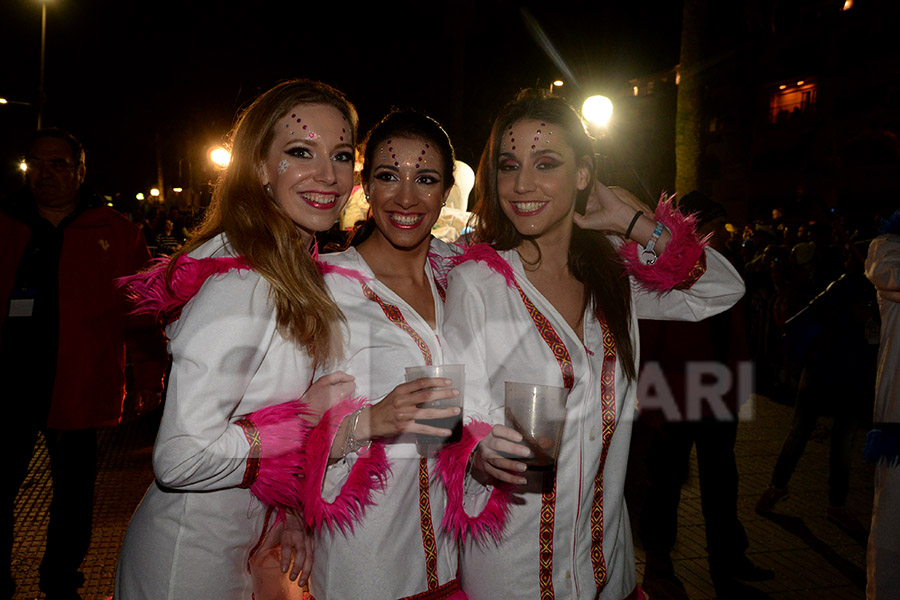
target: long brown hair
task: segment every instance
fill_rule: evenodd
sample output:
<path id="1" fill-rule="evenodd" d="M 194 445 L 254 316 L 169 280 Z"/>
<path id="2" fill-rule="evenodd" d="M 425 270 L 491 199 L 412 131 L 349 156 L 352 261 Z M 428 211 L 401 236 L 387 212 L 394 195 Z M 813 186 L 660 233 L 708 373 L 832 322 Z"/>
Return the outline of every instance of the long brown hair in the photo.
<path id="1" fill-rule="evenodd" d="M 596 164 L 592 142 L 578 114 L 564 99 L 548 94 L 546 90 L 526 89 L 500 111 L 492 127 L 490 137 L 481 156 L 474 189 L 476 201 L 473 213 L 476 240 L 489 243 L 497 250 L 514 249 L 524 242 L 535 243 L 533 237 L 522 235 L 502 211 L 497 184 L 500 147 L 503 132 L 519 120 L 536 120 L 553 124 L 572 148 L 578 160 L 587 159 L 591 166 L 591 182 L 595 177 Z M 613 337 L 625 375 L 631 381 L 636 379 L 634 347 L 630 335 L 631 309 L 631 295 L 630 282 L 611 242 L 600 232 L 584 230 L 574 224 L 568 255 L 568 264 L 573 274 L 584 286 L 584 300 L 586 306 L 590 301 L 602 315 Z M 590 190 L 590 186 L 576 194 L 576 210 L 582 213 Z"/>
<path id="2" fill-rule="evenodd" d="M 232 153 L 231 165 L 221 173 L 204 220 L 178 255 L 187 253 L 221 233 L 225 234 L 237 254 L 245 259 L 271 286 L 270 298 L 275 306 L 278 327 L 285 337 L 305 348 L 316 364 L 327 363 L 337 357 L 341 350 L 341 326 L 345 322 L 343 314 L 330 297 L 323 279 L 297 226 L 266 191 L 260 181 L 259 168 L 272 142 L 276 122 L 297 104 L 327 104 L 337 109 L 351 125 L 351 143 L 355 144 L 358 121 L 356 110 L 341 92 L 321 82 L 297 79 L 282 82 L 258 97 L 242 112 L 230 134 Z"/>

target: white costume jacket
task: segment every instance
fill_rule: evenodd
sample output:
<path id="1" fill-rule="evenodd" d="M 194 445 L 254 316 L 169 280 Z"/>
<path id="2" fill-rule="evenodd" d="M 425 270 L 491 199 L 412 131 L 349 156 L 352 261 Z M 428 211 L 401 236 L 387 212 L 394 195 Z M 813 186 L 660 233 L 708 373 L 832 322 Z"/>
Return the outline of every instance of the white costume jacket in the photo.
<path id="1" fill-rule="evenodd" d="M 382 440 L 390 465 L 390 472 L 381 491 L 374 493 L 374 503 L 351 529 L 321 527 L 317 536 L 310 590 L 315 600 L 339 600 L 364 597 L 391 600 L 403 598 L 450 598 L 458 592 L 457 569 L 457 548 L 454 540 L 438 528 L 444 510 L 445 494 L 432 475 L 432 460 L 421 459 L 417 453 L 414 433 Z M 337 368 L 355 377 L 358 393 L 376 404 L 405 380 L 405 367 L 444 363 L 440 332 L 436 331 L 401 298 L 378 280 L 354 247 L 344 252 L 319 256 L 320 260 L 333 268 L 325 277 L 331 294 L 347 319 L 350 334 L 345 339 L 345 359 Z M 434 239 L 425 269 L 432 288 L 437 324 L 442 322 L 444 291 L 440 274 L 434 271 L 443 256 L 459 253 L 453 247 Z M 353 452 L 327 470 L 322 488 L 323 501 L 329 502 L 345 484 L 358 457 Z"/>
<path id="2" fill-rule="evenodd" d="M 247 561 L 270 521 L 271 513 L 251 492 L 266 474 L 260 472 L 260 457 L 265 458 L 271 446 L 262 427 L 254 426 L 252 413 L 267 407 L 285 406 L 293 414 L 299 412 L 294 401 L 308 388 L 313 374 L 309 355 L 277 332 L 275 310 L 269 299 L 269 284 L 259 275 L 240 264 L 222 235 L 195 250 L 188 261 L 213 267 L 214 271 L 193 277 L 200 290 L 182 307 L 180 317 L 166 328 L 173 361 L 162 420 L 152 456 L 156 478 L 131 519 L 118 562 L 115 596 L 118 600 L 231 600 L 250 600 L 253 590 Z M 294 475 L 285 469 L 283 475 L 289 479 Z"/>
<path id="3" fill-rule="evenodd" d="M 456 458 L 447 452 L 439 458 L 449 497 L 446 526 L 459 535 L 471 536 L 463 546 L 461 565 L 462 588 L 472 600 L 570 598 L 600 598 L 614 600 L 637 596 L 632 539 L 623 493 L 632 422 L 636 406 L 636 383 L 628 383 L 617 357 L 612 338 L 590 305 L 584 313 L 584 344 L 556 310 L 530 282 L 515 250 L 494 253 L 502 265 L 476 259 L 464 262 L 449 273 L 444 329 L 447 360 L 466 364 L 465 413 L 476 435 L 464 438 Z M 486 487 L 460 474 L 476 442 L 489 432 L 491 424 L 504 422 L 504 384 L 509 381 L 570 387 L 555 479 L 528 472 L 529 484 L 507 491 Z M 707 248 L 704 255 L 697 245 L 699 260 L 679 288 L 663 294 L 650 293 L 633 282 L 631 336 L 638 364 L 637 318 L 698 320 L 730 308 L 744 294 L 743 282 L 735 270 L 719 253 Z M 445 458 L 448 471 L 456 469 L 456 477 L 445 476 Z M 653 268 L 664 266 L 665 252 Z"/>

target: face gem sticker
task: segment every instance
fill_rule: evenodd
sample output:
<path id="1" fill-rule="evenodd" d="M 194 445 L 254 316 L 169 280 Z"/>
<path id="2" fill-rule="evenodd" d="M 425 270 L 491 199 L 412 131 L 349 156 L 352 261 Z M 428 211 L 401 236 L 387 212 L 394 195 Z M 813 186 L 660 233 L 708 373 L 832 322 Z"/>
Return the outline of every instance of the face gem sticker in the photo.
<path id="1" fill-rule="evenodd" d="M 279 162 L 277 170 L 278 174 L 283 174 L 288 168 L 289 164 L 287 160 L 283 159 Z"/>

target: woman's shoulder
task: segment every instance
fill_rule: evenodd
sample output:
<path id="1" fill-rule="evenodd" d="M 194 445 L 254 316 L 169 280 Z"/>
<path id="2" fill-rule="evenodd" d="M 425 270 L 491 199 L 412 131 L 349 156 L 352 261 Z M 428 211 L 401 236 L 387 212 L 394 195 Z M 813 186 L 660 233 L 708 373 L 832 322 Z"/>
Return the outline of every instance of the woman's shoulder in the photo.
<path id="1" fill-rule="evenodd" d="M 463 278 L 467 279 L 478 278 L 488 281 L 502 281 L 508 285 L 512 285 L 515 280 L 514 264 L 515 250 L 496 250 L 487 244 L 476 244 L 465 248 L 462 254 L 450 259 L 455 265 L 449 275 L 454 278 Z"/>
<path id="2" fill-rule="evenodd" d="M 218 258 L 233 258 L 237 257 L 226 234 L 221 233 L 206 241 L 189 252 L 188 256 L 193 259 Z"/>

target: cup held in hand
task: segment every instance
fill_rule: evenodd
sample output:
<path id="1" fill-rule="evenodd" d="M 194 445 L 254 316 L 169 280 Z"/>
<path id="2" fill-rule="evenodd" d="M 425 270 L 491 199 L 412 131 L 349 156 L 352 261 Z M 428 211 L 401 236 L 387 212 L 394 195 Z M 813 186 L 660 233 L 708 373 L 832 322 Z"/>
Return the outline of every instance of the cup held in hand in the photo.
<path id="1" fill-rule="evenodd" d="M 463 405 L 465 376 L 464 371 L 464 365 L 430 365 L 410 367 L 406 367 L 406 381 L 408 382 L 423 378 L 446 378 L 452 381 L 449 387 L 459 390 L 459 396 L 420 404 L 419 408 L 439 408 L 460 407 L 459 415 L 438 419 L 416 420 L 416 422 L 438 428 L 447 429 L 453 431 L 449 437 L 445 437 L 422 434 L 417 434 L 417 449 L 420 456 L 433 457 L 444 445 L 460 441 L 462 432 Z M 429 388 L 433 389 L 446 389 L 444 388 Z"/>
<path id="2" fill-rule="evenodd" d="M 521 433 L 523 437 L 523 443 L 531 450 L 532 456 L 527 458 L 515 457 L 535 470 L 549 470 L 555 468 L 566 414 L 566 403 L 569 390 L 561 387 L 513 382 L 505 382 L 505 425 Z"/>

